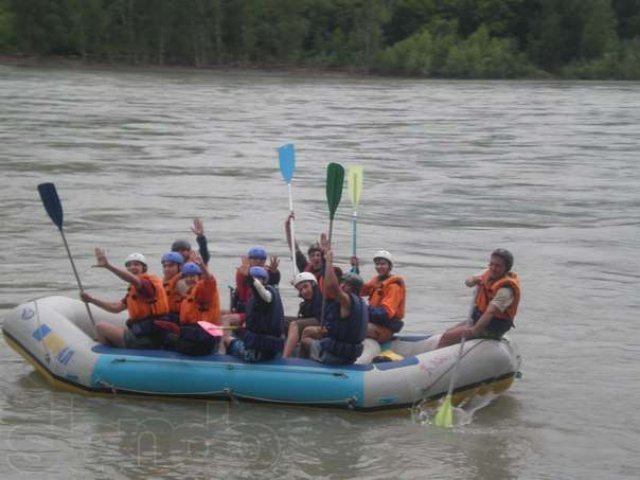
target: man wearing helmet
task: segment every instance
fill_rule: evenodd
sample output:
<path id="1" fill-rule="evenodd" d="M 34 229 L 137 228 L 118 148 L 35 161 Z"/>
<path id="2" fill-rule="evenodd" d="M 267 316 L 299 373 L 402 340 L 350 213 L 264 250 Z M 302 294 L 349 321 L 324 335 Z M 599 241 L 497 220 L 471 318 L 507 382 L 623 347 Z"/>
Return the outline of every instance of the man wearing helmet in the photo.
<path id="1" fill-rule="evenodd" d="M 293 282 L 294 286 L 298 291 L 298 295 L 303 300 L 300 304 L 297 318 L 289 322 L 288 327 L 287 339 L 285 343 L 283 354 L 283 358 L 287 358 L 291 356 L 296 346 L 301 339 L 301 335 L 305 328 L 313 326 L 319 326 L 321 313 L 322 297 L 315 275 L 309 271 L 297 274 Z"/>
<path id="2" fill-rule="evenodd" d="M 126 270 L 116 267 L 109 262 L 105 253 L 102 249 L 96 248 L 95 252 L 97 261 L 96 266 L 107 269 L 124 281 L 129 283 L 127 294 L 123 299 L 117 302 L 111 302 L 100 300 L 85 292 L 81 293 L 82 300 L 88 303 L 92 303 L 103 309 L 113 313 L 119 313 L 128 309 L 129 317 L 126 328 L 103 322 L 96 325 L 98 342 L 119 347 L 136 348 L 157 348 L 161 346 L 160 341 L 155 332 L 153 321 L 166 315 L 169 311 L 168 300 L 160 278 L 154 275 L 147 274 L 147 265 L 145 257 L 139 253 L 132 253 L 125 260 Z"/>
<path id="3" fill-rule="evenodd" d="M 231 325 L 240 325 L 244 323 L 246 316 L 246 307 L 252 291 L 251 286 L 253 282 L 249 275 L 250 268 L 255 267 L 260 267 L 265 269 L 268 275 L 267 284 L 271 286 L 278 286 L 281 276 L 278 269 L 279 261 L 277 256 L 272 256 L 268 267 L 266 261 L 268 256 L 265 248 L 261 246 L 254 246 L 249 249 L 247 256 L 241 257 L 241 264 L 236 271 L 236 286 L 233 294 L 231 308 L 231 313 L 225 313 L 223 317 L 223 323 Z"/>
<path id="4" fill-rule="evenodd" d="M 405 311 L 406 293 L 405 283 L 402 277 L 390 273 L 393 267 L 393 257 L 387 250 L 380 250 L 374 254 L 374 262 L 377 275 L 367 282 L 362 289 L 361 294 L 369 297 L 369 316 L 368 337 L 382 343 L 391 339 L 393 335 L 401 330 L 404 325 L 403 319 Z M 359 261 L 357 257 L 352 257 L 352 263 L 355 269 L 359 269 Z"/>
<path id="5" fill-rule="evenodd" d="M 481 273 L 470 277 L 465 280 L 465 284 L 469 287 L 478 287 L 471 316 L 472 324 L 464 322 L 447 330 L 442 336 L 438 344 L 438 348 L 444 347 L 458 343 L 462 338 L 483 337 L 500 339 L 508 330 L 512 328 L 520 299 L 520 284 L 517 274 L 511 271 L 514 262 L 513 255 L 507 249 L 498 248 L 491 253 L 488 269 Z"/>
<path id="6" fill-rule="evenodd" d="M 302 351 L 312 359 L 327 364 L 345 365 L 354 363 L 363 351 L 363 342 L 367 335 L 367 326 L 369 319 L 369 311 L 366 304 L 359 294 L 363 284 L 361 277 L 354 273 L 345 273 L 339 282 L 332 264 L 333 260 L 333 254 L 331 250 L 327 250 L 325 254 L 327 265 L 327 272 L 325 278 L 325 291 L 327 298 L 324 318 L 321 326 L 315 327 L 308 327 L 304 330 L 302 338 Z"/>
<path id="7" fill-rule="evenodd" d="M 269 275 L 266 269 L 260 266 L 251 266 L 248 273 L 249 281 L 252 291 L 247 304 L 246 319 L 246 330 L 240 339 L 224 338 L 228 354 L 239 356 L 246 362 L 255 362 L 272 359 L 281 353 L 284 345 L 283 333 L 284 327 L 284 310 L 278 290 L 273 286 L 268 284 Z"/>
<path id="8" fill-rule="evenodd" d="M 208 270 L 202 259 L 196 254 L 192 262 L 187 262 L 182 266 L 180 274 L 188 289 L 180 305 L 179 320 L 179 326 L 169 322 L 158 320 L 154 322 L 156 326 L 165 330 L 164 341 L 165 348 L 189 355 L 205 355 L 210 353 L 218 346 L 218 337 L 214 337 L 201 327 L 198 322 L 206 322 L 220 325 L 220 305 L 216 279 Z"/>
<path id="9" fill-rule="evenodd" d="M 168 316 L 177 322 L 180 312 L 180 307 L 183 297 L 183 293 L 178 286 L 181 276 L 181 269 L 184 262 L 184 257 L 178 252 L 172 251 L 164 254 L 161 259 L 163 274 L 163 284 L 169 303 L 169 308 L 170 312 Z"/>

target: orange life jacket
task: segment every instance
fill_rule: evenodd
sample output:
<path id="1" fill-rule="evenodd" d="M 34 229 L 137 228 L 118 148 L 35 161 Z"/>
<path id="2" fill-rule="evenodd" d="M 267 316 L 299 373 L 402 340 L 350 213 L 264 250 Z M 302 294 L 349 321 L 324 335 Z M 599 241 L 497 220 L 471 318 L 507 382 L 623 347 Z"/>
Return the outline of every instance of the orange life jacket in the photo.
<path id="1" fill-rule="evenodd" d="M 361 293 L 364 296 L 369 296 L 369 304 L 374 307 L 383 306 L 387 312 L 389 319 L 400 320 L 404 318 L 405 312 L 406 290 L 405 284 L 403 278 L 393 274 L 381 282 L 377 275 L 367 282 L 362 288 Z"/>
<path id="2" fill-rule="evenodd" d="M 167 281 L 163 281 L 163 287 L 166 293 L 168 299 L 169 305 L 169 312 L 179 314 L 180 310 L 180 306 L 183 299 L 183 295 L 179 292 L 177 288 L 177 284 L 181 277 L 180 272 L 172 277 Z"/>
<path id="3" fill-rule="evenodd" d="M 492 281 L 489 278 L 489 271 L 487 270 L 482 275 L 475 301 L 475 306 L 480 312 L 480 314 L 484 313 L 500 288 L 506 287 L 511 289 L 514 297 L 510 306 L 503 312 L 498 311 L 493 317 L 500 320 L 508 320 L 513 321 L 515 317 L 520 299 L 520 286 L 519 279 L 516 273 L 512 272 L 507 272 L 502 278 Z"/>
<path id="4" fill-rule="evenodd" d="M 149 281 L 152 285 L 154 289 L 154 295 L 150 298 L 143 298 L 133 284 L 129 286 L 125 300 L 127 306 L 129 317 L 132 321 L 137 321 L 153 317 L 157 317 L 165 315 L 169 312 L 169 304 L 167 296 L 163 286 L 162 279 L 154 275 L 142 274 L 138 276 L 140 279 Z"/>
<path id="5" fill-rule="evenodd" d="M 212 276 L 206 276 L 198 281 L 191 289 L 182 301 L 180 308 L 180 324 L 192 324 L 201 321 L 205 321 L 219 325 L 221 323 L 220 302 L 216 279 Z"/>

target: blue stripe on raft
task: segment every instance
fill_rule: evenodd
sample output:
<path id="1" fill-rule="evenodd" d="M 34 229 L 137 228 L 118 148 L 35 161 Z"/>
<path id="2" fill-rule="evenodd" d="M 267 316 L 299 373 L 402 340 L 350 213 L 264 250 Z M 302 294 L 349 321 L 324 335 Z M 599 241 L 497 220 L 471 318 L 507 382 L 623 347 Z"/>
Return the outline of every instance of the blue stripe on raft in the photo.
<path id="1" fill-rule="evenodd" d="M 356 408 L 364 405 L 364 374 L 371 366 L 328 367 L 308 360 L 292 359 L 250 364 L 226 355 L 214 355 L 202 357 L 187 357 L 172 352 L 128 350 L 96 347 L 99 353 L 90 382 L 93 388 L 108 388 L 132 392 L 162 395 L 234 396 L 266 401 L 311 404 L 344 404 L 351 401 Z"/>
<path id="2" fill-rule="evenodd" d="M 36 341 L 40 341 L 44 338 L 50 333 L 51 333 L 51 329 L 45 324 L 43 324 L 37 328 L 36 329 L 32 334 L 32 336 Z"/>

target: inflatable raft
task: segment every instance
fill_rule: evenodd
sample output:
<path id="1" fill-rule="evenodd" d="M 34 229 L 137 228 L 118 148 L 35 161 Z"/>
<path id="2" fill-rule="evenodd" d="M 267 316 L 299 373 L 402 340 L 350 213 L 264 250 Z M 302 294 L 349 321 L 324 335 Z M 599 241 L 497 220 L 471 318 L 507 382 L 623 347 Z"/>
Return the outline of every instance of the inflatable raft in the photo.
<path id="1" fill-rule="evenodd" d="M 439 336 L 399 336 L 384 346 L 405 358 L 400 360 L 371 364 L 370 359 L 379 352 L 378 344 L 369 339 L 363 356 L 356 365 L 344 366 L 327 366 L 305 359 L 278 359 L 262 363 L 249 364 L 231 356 L 216 354 L 203 357 L 189 357 L 170 351 L 120 349 L 101 345 L 92 339 L 92 328 L 84 303 L 58 295 L 30 301 L 16 307 L 5 316 L 2 329 L 7 343 L 33 365 L 55 387 L 82 393 L 126 394 L 215 399 L 237 399 L 295 405 L 338 407 L 367 411 L 411 406 L 421 401 L 434 401 L 445 396 L 459 349 L 459 345 L 435 350 Z M 506 339 L 500 341 L 479 339 L 465 342 L 454 392 L 454 402 L 459 402 L 476 394 L 501 393 L 510 387 L 519 370 L 521 360 L 515 344 Z M 124 316 L 114 315 L 92 308 L 96 322 L 124 323 Z"/>

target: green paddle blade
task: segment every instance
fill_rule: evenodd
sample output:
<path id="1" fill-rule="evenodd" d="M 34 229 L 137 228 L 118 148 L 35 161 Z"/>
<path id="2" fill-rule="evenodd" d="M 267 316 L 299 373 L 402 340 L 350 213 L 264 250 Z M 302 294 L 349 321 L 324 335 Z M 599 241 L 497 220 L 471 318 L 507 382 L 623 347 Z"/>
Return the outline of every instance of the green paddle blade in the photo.
<path id="1" fill-rule="evenodd" d="M 348 190 L 351 202 L 355 210 L 359 202 L 362 191 L 363 175 L 363 166 L 351 166 L 348 171 Z"/>
<path id="2" fill-rule="evenodd" d="M 334 163 L 330 163 L 327 168 L 326 192 L 328 205 L 330 214 L 330 220 L 333 220 L 334 216 L 341 199 L 344 181 L 345 170 L 340 164 Z"/>
<path id="3" fill-rule="evenodd" d="M 451 400 L 452 400 L 450 395 L 448 395 L 440 406 L 434 418 L 434 425 L 438 427 L 442 427 L 451 428 L 453 425 L 453 412 Z"/>

